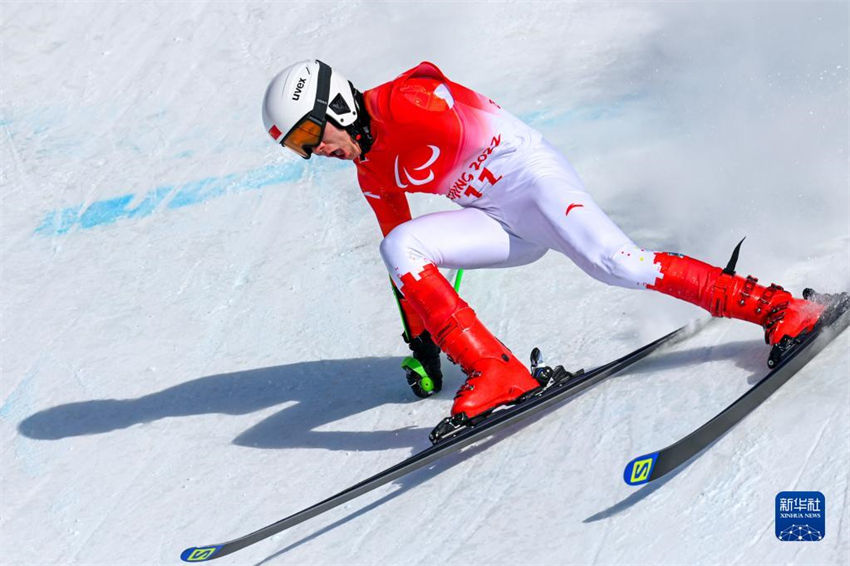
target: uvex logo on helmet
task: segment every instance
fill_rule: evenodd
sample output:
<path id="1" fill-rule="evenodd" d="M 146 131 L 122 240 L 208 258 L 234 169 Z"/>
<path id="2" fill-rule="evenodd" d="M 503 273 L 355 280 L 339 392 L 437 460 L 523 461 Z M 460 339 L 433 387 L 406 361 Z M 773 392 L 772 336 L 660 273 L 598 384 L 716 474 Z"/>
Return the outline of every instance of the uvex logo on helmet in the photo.
<path id="1" fill-rule="evenodd" d="M 292 100 L 300 100 L 300 96 L 303 90 L 303 88 L 306 82 L 306 78 L 299 78 L 294 91 L 292 98 Z"/>
<path id="2" fill-rule="evenodd" d="M 424 176 L 412 176 L 405 166 L 401 168 L 407 181 L 411 184 L 418 186 L 428 183 L 434 179 L 434 172 L 430 168 L 439 157 L 441 152 L 437 146 L 429 144 L 427 147 L 431 150 L 431 156 L 421 165 L 413 168 L 414 171 L 423 171 L 427 169 L 427 174 Z M 395 182 L 399 188 L 404 188 L 408 187 L 408 183 L 403 183 L 400 175 L 399 166 L 399 154 L 395 159 L 394 166 Z"/>

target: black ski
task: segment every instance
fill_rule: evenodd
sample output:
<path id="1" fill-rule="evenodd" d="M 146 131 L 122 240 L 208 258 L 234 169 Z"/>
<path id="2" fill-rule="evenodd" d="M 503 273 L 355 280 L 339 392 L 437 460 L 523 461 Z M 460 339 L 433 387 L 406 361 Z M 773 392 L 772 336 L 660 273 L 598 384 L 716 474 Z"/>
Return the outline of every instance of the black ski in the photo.
<path id="1" fill-rule="evenodd" d="M 224 543 L 188 548 L 181 553 L 181 560 L 188 562 L 201 562 L 225 556 L 292 527 L 416 470 L 428 465 L 447 454 L 455 452 L 501 429 L 519 422 L 586 389 L 642 359 L 675 337 L 685 334 L 688 327 L 682 327 L 614 361 L 588 372 L 568 373 L 560 366 L 553 369 L 547 388 L 515 405 L 495 411 L 482 420 L 461 430 L 399 463 L 327 499 L 249 534 Z"/>
<path id="2" fill-rule="evenodd" d="M 772 357 L 773 369 L 734 402 L 710 420 L 683 438 L 661 450 L 634 458 L 625 468 L 623 476 L 625 482 L 630 485 L 638 485 L 657 480 L 686 462 L 723 435 L 756 408 L 822 350 L 850 324 L 850 298 L 845 294 L 840 294 L 833 306 L 828 308 L 821 321 L 814 330 L 788 349 L 778 361 Z"/>

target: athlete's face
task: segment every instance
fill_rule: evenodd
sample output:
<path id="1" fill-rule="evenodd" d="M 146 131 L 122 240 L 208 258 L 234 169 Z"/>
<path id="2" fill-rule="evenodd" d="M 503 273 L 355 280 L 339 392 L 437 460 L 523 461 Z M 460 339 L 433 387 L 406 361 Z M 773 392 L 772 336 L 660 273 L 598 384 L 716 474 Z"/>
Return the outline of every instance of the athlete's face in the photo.
<path id="1" fill-rule="evenodd" d="M 325 127 L 322 141 L 313 150 L 312 154 L 327 157 L 333 157 L 345 160 L 352 160 L 358 157 L 361 153 L 361 149 L 358 143 L 352 139 L 350 135 L 345 131 L 328 122 Z"/>

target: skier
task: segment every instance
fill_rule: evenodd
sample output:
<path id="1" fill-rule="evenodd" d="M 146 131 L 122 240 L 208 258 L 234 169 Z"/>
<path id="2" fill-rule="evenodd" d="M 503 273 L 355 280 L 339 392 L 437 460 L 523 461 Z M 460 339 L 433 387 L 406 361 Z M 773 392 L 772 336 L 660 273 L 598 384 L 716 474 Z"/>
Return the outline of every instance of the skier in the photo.
<path id="1" fill-rule="evenodd" d="M 760 324 L 771 347 L 770 365 L 806 333 L 811 332 L 825 308 L 819 303 L 795 297 L 778 285 L 761 286 L 754 277 L 735 275 L 738 247 L 725 270 L 683 255 L 640 248 L 597 206 L 566 159 L 536 131 L 486 97 L 448 79 L 433 63 L 424 62 L 380 86 L 360 92 L 338 72 L 319 60 L 306 60 L 287 67 L 273 78 L 264 97 L 263 116 L 266 131 L 279 143 L 307 160 L 312 154 L 354 161 L 361 190 L 376 215 L 384 237 L 379 250 L 393 281 L 405 323 L 405 336 L 413 353 L 440 389 L 440 349 L 468 376 L 455 397 L 451 417 L 474 419 L 541 386 L 526 367 L 486 328 L 437 268 L 487 268 L 517 266 L 536 261 L 550 249 L 563 253 L 589 275 L 608 284 L 637 289 L 652 289 L 704 308 L 714 316 L 735 318 Z M 444 195 L 462 207 L 458 210 L 428 214 L 412 219 L 405 196 L 409 191 Z M 422 397 L 430 392 L 413 389 Z"/>

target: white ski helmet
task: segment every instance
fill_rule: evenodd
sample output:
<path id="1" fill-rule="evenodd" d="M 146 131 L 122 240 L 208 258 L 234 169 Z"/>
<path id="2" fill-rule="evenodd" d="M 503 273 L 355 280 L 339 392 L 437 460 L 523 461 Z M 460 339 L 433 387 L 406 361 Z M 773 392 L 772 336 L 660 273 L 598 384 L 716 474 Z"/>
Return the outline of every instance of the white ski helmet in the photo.
<path id="1" fill-rule="evenodd" d="M 265 129 L 277 142 L 306 159 L 310 158 L 313 148 L 321 142 L 327 120 L 331 120 L 337 126 L 345 130 L 359 143 L 364 154 L 371 144 L 366 113 L 362 111 L 362 94 L 344 77 L 319 60 L 313 59 L 296 63 L 282 70 L 271 81 L 266 91 L 263 104 L 263 119 Z"/>

